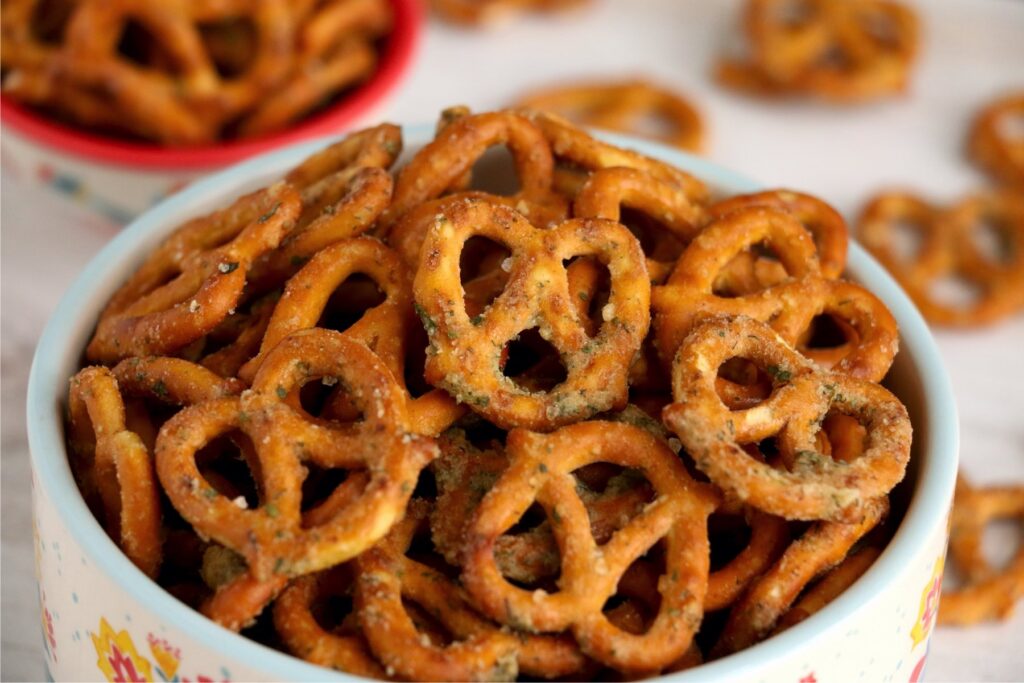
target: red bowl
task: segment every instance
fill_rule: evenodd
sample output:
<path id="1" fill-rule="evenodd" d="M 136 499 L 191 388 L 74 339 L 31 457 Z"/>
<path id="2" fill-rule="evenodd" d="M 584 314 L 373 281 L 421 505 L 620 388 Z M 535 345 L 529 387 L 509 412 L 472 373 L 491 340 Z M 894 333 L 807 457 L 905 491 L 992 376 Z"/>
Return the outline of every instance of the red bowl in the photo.
<path id="1" fill-rule="evenodd" d="M 398 86 L 409 67 L 420 38 L 423 21 L 423 12 L 420 0 L 390 0 L 394 10 L 394 25 L 391 33 L 386 39 L 377 69 L 368 81 L 330 107 L 282 131 L 258 137 L 187 148 L 167 148 L 151 143 L 133 142 L 98 135 L 51 120 L 0 94 L 0 119 L 4 126 L 37 144 L 78 157 L 83 161 L 155 171 L 201 171 L 228 165 L 248 157 L 301 140 L 344 130 L 367 113 Z"/>

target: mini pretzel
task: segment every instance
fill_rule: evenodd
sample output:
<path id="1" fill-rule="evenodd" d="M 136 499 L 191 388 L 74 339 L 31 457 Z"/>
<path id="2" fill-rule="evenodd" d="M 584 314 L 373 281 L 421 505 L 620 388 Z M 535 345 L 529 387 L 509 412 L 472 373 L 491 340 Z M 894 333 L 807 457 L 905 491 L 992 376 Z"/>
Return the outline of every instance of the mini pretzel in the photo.
<path id="1" fill-rule="evenodd" d="M 599 219 L 573 219 L 550 230 L 537 230 L 513 210 L 479 201 L 466 201 L 449 208 L 431 229 L 422 248 L 422 261 L 414 282 L 414 297 L 430 341 L 425 373 L 428 381 L 441 387 L 499 426 L 550 429 L 625 404 L 628 363 L 640 347 L 648 326 L 649 285 L 640 246 L 628 231 L 618 224 Z M 506 289 L 485 312 L 471 320 L 464 303 L 459 274 L 460 255 L 468 238 L 479 234 L 505 245 L 511 252 Z M 548 392 L 528 392 L 500 373 L 504 346 L 533 325 L 557 349 L 568 372 L 566 380 Z M 611 290 L 603 314 L 604 322 L 595 336 L 587 336 L 568 290 L 563 262 L 575 256 L 593 256 L 606 265 L 611 277 Z"/>
<path id="2" fill-rule="evenodd" d="M 938 209 L 909 194 L 891 193 L 878 196 L 869 203 L 863 212 L 859 226 L 859 237 L 864 244 L 894 276 L 930 322 L 943 325 L 970 326 L 989 324 L 1024 309 L 1024 199 L 1007 191 L 972 196 L 947 209 Z M 979 290 L 977 298 L 967 305 L 948 304 L 934 297 L 931 288 L 938 280 L 954 277 Z M 994 261 L 982 253 L 975 244 L 974 235 L 986 222 L 997 228 L 1005 242 L 1005 257 L 1000 261 Z M 893 246 L 893 234 L 898 224 L 911 226 L 922 235 L 922 243 L 915 256 L 910 259 L 901 256 Z"/>
<path id="3" fill-rule="evenodd" d="M 1024 91 L 1008 94 L 986 105 L 976 116 L 971 126 L 968 142 L 968 150 L 972 159 L 995 178 L 1024 191 L 1024 131 L 1020 128 L 1024 120 Z M 1014 123 L 1018 125 L 1014 131 Z"/>
<path id="4" fill-rule="evenodd" d="M 326 667 L 369 678 L 386 679 L 384 668 L 373 659 L 365 639 L 356 628 L 343 627 L 340 633 L 325 630 L 314 616 L 312 610 L 314 603 L 330 595 L 344 595 L 352 586 L 351 568 L 347 565 L 342 565 L 337 568 L 316 575 L 301 577 L 293 581 L 275 602 L 273 613 L 275 627 L 289 651 L 307 661 Z"/>
<path id="5" fill-rule="evenodd" d="M 763 574 L 782 553 L 789 539 L 789 533 L 786 522 L 781 518 L 754 510 L 748 510 L 746 515 L 750 529 L 750 541 L 737 555 L 724 566 L 710 573 L 704 607 L 705 611 L 715 611 L 730 606 L 740 598 L 750 584 Z"/>
<path id="6" fill-rule="evenodd" d="M 1004 569 L 997 570 L 990 565 L 982 553 L 982 541 L 985 527 L 994 520 L 1005 519 L 1024 520 L 1024 486 L 1002 486 L 975 488 L 962 476 L 958 479 L 952 515 L 949 549 L 951 560 L 964 579 L 964 585 L 956 590 L 943 589 L 939 611 L 939 624 L 967 626 L 981 622 L 1009 619 L 1016 603 L 1024 596 L 1024 545 L 1018 547 L 1017 552 Z"/>
<path id="7" fill-rule="evenodd" d="M 162 427 L 156 449 L 157 473 L 173 505 L 196 529 L 245 557 L 255 580 L 263 581 L 276 574 L 294 576 L 324 568 L 353 557 L 384 536 L 402 514 L 420 469 L 436 454 L 433 443 L 408 433 L 403 393 L 382 362 L 364 346 L 328 330 L 311 330 L 295 334 L 280 343 L 266 358 L 243 400 L 223 399 L 194 406 L 179 413 Z M 249 436 L 258 455 L 262 480 L 260 508 L 244 510 L 206 483 L 195 464 L 195 452 L 211 440 L 235 429 Z M 306 460 L 326 468 L 369 469 L 370 478 L 361 494 L 322 523 L 307 529 L 301 521 L 301 484 Z M 342 427 L 314 421 L 284 399 L 306 383 L 323 377 L 334 377 L 348 388 L 350 398 L 365 416 L 361 422 Z"/>
<path id="8" fill-rule="evenodd" d="M 712 656 L 720 657 L 756 644 L 769 634 L 807 584 L 816 577 L 840 563 L 854 544 L 873 528 L 888 514 L 889 506 L 886 497 L 868 501 L 863 508 L 864 517 L 855 523 L 817 522 L 790 546 L 770 570 L 758 578 L 731 610 L 724 631 L 712 650 Z"/>
<path id="9" fill-rule="evenodd" d="M 311 155 L 287 173 L 284 179 L 292 185 L 301 190 L 306 188 L 334 173 L 357 168 L 373 167 L 389 169 L 402 151 L 402 137 L 400 128 L 392 124 L 385 123 L 355 132 Z"/>
<path id="10" fill-rule="evenodd" d="M 271 317 L 258 354 L 240 369 L 240 378 L 250 379 L 256 374 L 266 356 L 285 338 L 295 332 L 316 327 L 334 290 L 353 274 L 360 273 L 371 277 L 385 295 L 385 300 L 379 305 L 364 312 L 359 320 L 342 334 L 364 345 L 376 354 L 390 371 L 394 379 L 404 388 L 405 345 L 412 319 L 412 298 L 407 274 L 393 252 L 373 238 L 361 237 L 336 243 L 318 252 L 309 263 L 291 278 Z M 407 400 L 411 428 L 417 433 L 437 435 L 464 412 L 440 389 L 415 399 L 410 396 Z"/>
<path id="11" fill-rule="evenodd" d="M 564 217 L 564 200 L 552 190 L 553 160 L 550 149 L 541 131 L 528 119 L 513 112 L 496 112 L 461 116 L 441 128 L 434 140 L 421 149 L 399 173 L 395 186 L 394 199 L 383 220 L 389 226 L 420 204 L 439 197 L 451 189 L 459 189 L 476 162 L 489 148 L 499 144 L 506 145 L 513 158 L 521 190 L 508 198 L 508 202 L 538 225 L 544 225 L 551 213 Z"/>
<path id="12" fill-rule="evenodd" d="M 624 167 L 637 169 L 665 182 L 676 185 L 694 202 L 703 203 L 708 198 L 708 189 L 702 181 L 690 174 L 665 163 L 630 150 L 617 147 L 594 138 L 562 117 L 546 112 L 525 109 L 520 112 L 539 128 L 548 142 L 557 161 L 570 166 L 561 173 L 555 172 L 556 189 L 573 198 L 586 178 L 585 174 L 603 168 Z M 581 180 L 580 171 L 584 172 Z"/>
<path id="13" fill-rule="evenodd" d="M 432 0 L 431 5 L 434 11 L 447 20 L 460 24 L 473 25 L 489 24 L 515 11 L 545 12 L 558 11 L 587 3 L 590 0 Z"/>
<path id="14" fill-rule="evenodd" d="M 466 526 L 483 497 L 508 467 L 508 458 L 496 449 L 478 450 L 458 430 L 449 430 L 438 439 L 442 456 L 431 465 L 439 491 L 431 517 L 431 535 L 436 548 L 450 564 L 460 565 Z M 496 541 L 494 554 L 502 575 L 522 583 L 534 584 L 558 574 L 559 566 L 558 548 L 550 524 L 545 521 L 535 528 L 515 534 L 504 534 Z M 621 524 L 635 516 L 649 502 L 650 488 L 645 482 L 631 482 L 621 487 L 613 480 L 608 482 L 602 493 L 598 494 L 581 485 L 577 490 L 587 509 L 593 536 L 599 544 L 606 542 Z"/>
<path id="15" fill-rule="evenodd" d="M 576 196 L 573 206 L 573 216 L 579 218 L 602 218 L 620 222 L 622 208 L 638 210 L 649 216 L 682 245 L 691 241 L 705 221 L 703 207 L 695 203 L 677 186 L 660 180 L 638 170 L 625 167 L 614 167 L 593 172 Z M 679 252 L 660 254 L 652 250 L 648 253 L 647 264 L 652 282 L 661 282 L 667 277 Z"/>
<path id="16" fill-rule="evenodd" d="M 814 196 L 789 190 L 768 190 L 751 194 L 737 195 L 713 204 L 706 209 L 712 221 L 717 220 L 735 211 L 754 206 L 762 206 L 786 212 L 795 217 L 811 235 L 815 243 L 822 276 L 828 279 L 839 278 L 845 268 L 848 239 L 846 222 L 834 208 Z M 773 277 L 757 279 L 761 287 L 774 284 L 785 277 L 785 273 L 778 273 L 778 268 L 772 273 Z M 777 267 L 777 262 L 769 262 Z"/>
<path id="17" fill-rule="evenodd" d="M 747 61 L 724 60 L 718 67 L 717 78 L 725 85 L 759 94 L 804 93 L 839 102 L 871 100 L 905 90 L 917 49 L 917 20 L 912 11 L 897 3 L 884 0 L 801 0 L 748 0 L 743 23 L 751 54 Z"/>
<path id="18" fill-rule="evenodd" d="M 108 530 L 133 563 L 149 576 L 156 577 L 162 556 L 160 499 L 149 454 L 141 439 L 126 428 L 124 404 L 115 377 L 106 367 L 91 367 L 83 370 L 72 378 L 69 399 L 70 427 L 72 450 L 91 460 L 91 478 L 105 510 Z"/>
<path id="19" fill-rule="evenodd" d="M 670 363 L 681 343 L 699 320 L 710 316 L 743 315 L 767 322 L 788 342 L 795 343 L 806 333 L 817 315 L 828 314 L 846 323 L 850 337 L 842 349 L 831 355 L 812 356 L 825 366 L 855 377 L 877 381 L 885 375 L 895 355 L 898 343 L 895 321 L 882 302 L 862 287 L 851 283 L 823 279 L 810 235 L 791 214 L 754 206 L 730 212 L 704 229 L 681 256 L 666 284 L 652 289 L 652 305 L 655 315 L 655 342 L 664 364 Z M 715 285 L 721 273 L 733 264 L 735 257 L 759 242 L 764 242 L 776 252 L 787 279 L 748 294 L 733 297 L 716 294 Z"/>
<path id="20" fill-rule="evenodd" d="M 818 369 L 762 323 L 743 317 L 732 320 L 712 319 L 694 329 L 680 349 L 673 366 L 673 404 L 663 410 L 663 421 L 675 432 L 702 472 L 721 488 L 751 506 L 786 519 L 856 521 L 866 515 L 872 500 L 887 493 L 903 478 L 910 453 L 911 426 L 904 404 L 878 384 Z M 751 409 L 731 411 L 720 399 L 714 386 L 719 366 L 731 357 L 747 358 L 774 375 L 772 396 Z M 816 436 L 822 420 L 832 411 L 855 417 L 867 429 L 863 454 L 852 462 L 838 462 L 816 451 Z M 792 467 L 781 470 L 752 457 L 742 447 L 777 435 L 780 452 Z"/>
<path id="21" fill-rule="evenodd" d="M 635 672 L 659 670 L 684 653 L 701 619 L 709 565 L 706 521 L 716 503 L 712 490 L 691 480 L 677 456 L 661 441 L 642 429 L 621 423 L 589 422 L 568 426 L 548 435 L 513 429 L 506 442 L 511 465 L 485 497 L 468 527 L 462 581 L 477 607 L 500 622 L 533 632 L 571 630 L 584 653 L 618 670 Z M 612 535 L 606 544 L 598 546 L 591 533 L 587 511 L 577 495 L 573 471 L 594 461 L 641 469 L 656 492 L 654 502 Z M 524 590 L 508 582 L 501 574 L 494 556 L 496 540 L 516 522 L 535 500 L 545 509 L 563 558 L 557 593 Z M 662 538 L 665 542 L 665 575 L 657 582 L 662 604 L 647 633 L 637 636 L 611 625 L 601 610 L 630 565 Z"/>
<path id="22" fill-rule="evenodd" d="M 102 314 L 96 331 L 86 351 L 89 360 L 112 362 L 131 355 L 156 355 L 173 353 L 214 329 L 239 303 L 250 265 L 262 254 L 276 247 L 290 228 L 300 209 L 300 198 L 288 184 L 280 183 L 240 198 L 232 206 L 186 223 L 173 233 L 111 298 Z"/>
<path id="23" fill-rule="evenodd" d="M 703 128 L 700 115 L 688 101 L 671 91 L 641 80 L 618 82 L 581 84 L 553 88 L 529 94 L 519 102 L 517 106 L 560 114 L 582 125 L 635 134 L 638 130 L 637 121 L 650 117 L 663 124 L 668 130 L 653 137 L 688 151 L 700 151 L 703 145 Z"/>

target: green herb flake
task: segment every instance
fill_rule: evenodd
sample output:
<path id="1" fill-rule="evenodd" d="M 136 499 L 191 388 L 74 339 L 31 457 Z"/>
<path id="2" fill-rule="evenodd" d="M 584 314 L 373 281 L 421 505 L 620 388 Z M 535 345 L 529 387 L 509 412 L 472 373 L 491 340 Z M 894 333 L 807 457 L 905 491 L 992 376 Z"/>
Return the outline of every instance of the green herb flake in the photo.
<path id="1" fill-rule="evenodd" d="M 168 390 L 165 384 L 162 379 L 157 379 L 152 386 L 153 393 L 159 397 L 164 398 L 168 396 Z"/>
<path id="2" fill-rule="evenodd" d="M 788 382 L 792 377 L 792 373 L 783 367 L 778 365 L 771 365 L 767 368 L 767 372 L 773 376 L 778 382 Z"/>
<path id="3" fill-rule="evenodd" d="M 277 396 L 281 399 L 285 399 L 287 396 L 287 391 L 283 386 L 279 385 L 276 390 Z"/>
<path id="4" fill-rule="evenodd" d="M 274 503 L 268 503 L 263 507 L 267 515 L 272 518 L 276 518 L 279 514 L 279 511 Z"/>
<path id="5" fill-rule="evenodd" d="M 277 202 L 269 211 L 258 218 L 257 222 L 261 224 L 265 223 L 273 217 L 281 206 L 281 202 Z"/>

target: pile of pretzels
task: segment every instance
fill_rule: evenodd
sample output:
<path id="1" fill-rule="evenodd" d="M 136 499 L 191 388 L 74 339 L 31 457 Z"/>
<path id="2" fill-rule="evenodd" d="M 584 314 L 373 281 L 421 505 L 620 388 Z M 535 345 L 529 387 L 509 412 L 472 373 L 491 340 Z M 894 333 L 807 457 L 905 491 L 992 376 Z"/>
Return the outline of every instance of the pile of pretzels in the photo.
<path id="1" fill-rule="evenodd" d="M 880 384 L 897 354 L 897 325 L 884 304 L 866 288 L 844 279 L 847 227 L 833 208 L 812 196 L 782 189 L 723 198 L 691 173 L 595 138 L 555 115 L 520 109 L 475 114 L 458 107 L 443 112 L 434 138 L 396 170 L 402 131 L 389 123 L 362 130 L 318 152 L 271 184 L 175 229 L 110 298 L 67 396 L 69 459 L 83 494 L 113 539 L 142 571 L 213 620 L 323 666 L 370 677 L 427 680 L 597 679 L 683 670 L 753 645 L 818 611 L 867 569 L 890 537 L 888 493 L 903 479 L 911 450 L 911 423 L 902 402 Z M 480 170 L 495 146 L 507 147 L 518 182 L 500 194 Z"/>

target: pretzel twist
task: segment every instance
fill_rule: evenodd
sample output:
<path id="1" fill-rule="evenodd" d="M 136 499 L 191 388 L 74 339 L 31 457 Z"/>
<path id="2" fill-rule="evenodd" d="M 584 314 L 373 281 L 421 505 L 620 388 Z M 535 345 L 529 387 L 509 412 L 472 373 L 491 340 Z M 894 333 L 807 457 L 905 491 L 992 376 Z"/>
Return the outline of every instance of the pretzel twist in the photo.
<path id="1" fill-rule="evenodd" d="M 649 286 L 640 246 L 622 225 L 598 219 L 573 219 L 547 231 L 535 229 L 513 210 L 479 201 L 467 201 L 451 207 L 433 226 L 422 248 L 422 261 L 414 282 L 414 297 L 431 343 L 426 364 L 426 378 L 498 425 L 550 429 L 625 404 L 628 363 L 640 346 L 648 327 Z M 510 248 L 509 279 L 503 293 L 481 315 L 469 319 L 459 279 L 459 258 L 466 241 L 473 235 L 483 235 Z M 559 353 L 568 373 L 566 380 L 548 392 L 529 392 L 501 374 L 501 356 L 507 344 L 534 324 Z M 568 291 L 563 262 L 575 256 L 595 257 L 605 264 L 611 276 L 611 289 L 600 329 L 593 337 L 587 335 Z"/>

